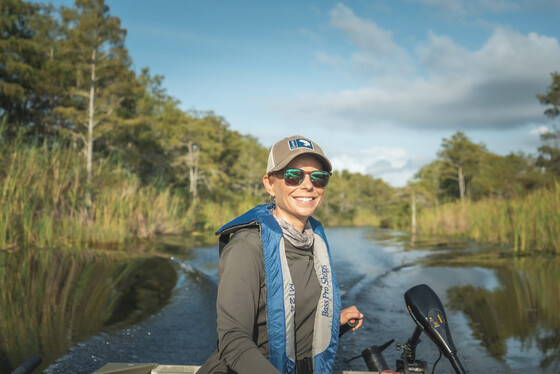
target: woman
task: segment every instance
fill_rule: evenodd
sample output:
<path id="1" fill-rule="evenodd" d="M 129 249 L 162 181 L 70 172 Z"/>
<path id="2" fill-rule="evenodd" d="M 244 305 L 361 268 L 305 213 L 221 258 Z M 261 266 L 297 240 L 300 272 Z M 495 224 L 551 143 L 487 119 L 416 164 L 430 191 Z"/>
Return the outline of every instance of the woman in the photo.
<path id="1" fill-rule="evenodd" d="M 220 256 L 217 304 L 218 348 L 197 373 L 212 373 L 295 373 L 331 373 L 337 348 L 340 326 L 352 320 L 358 322 L 354 330 L 361 326 L 363 316 L 355 306 L 341 310 L 338 286 L 332 269 L 327 241 L 321 224 L 311 216 L 320 205 L 333 168 L 319 146 L 310 140 L 300 136 L 292 136 L 275 143 L 271 149 L 266 173 L 263 177 L 263 184 L 275 203 L 268 205 L 260 205 L 225 225 L 216 233 L 220 235 Z"/>

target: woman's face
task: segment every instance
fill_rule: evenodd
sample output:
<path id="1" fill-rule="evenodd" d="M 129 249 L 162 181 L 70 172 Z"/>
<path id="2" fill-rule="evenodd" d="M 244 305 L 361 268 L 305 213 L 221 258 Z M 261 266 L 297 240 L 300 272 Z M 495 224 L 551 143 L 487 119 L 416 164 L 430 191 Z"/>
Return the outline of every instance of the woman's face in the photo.
<path id="1" fill-rule="evenodd" d="M 287 186 L 282 176 L 279 172 L 278 174 L 266 175 L 263 178 L 263 183 L 268 193 L 275 198 L 276 204 L 276 215 L 292 225 L 298 230 L 303 231 L 307 218 L 312 215 L 322 202 L 324 193 L 324 188 L 317 188 L 313 186 L 310 179 L 310 175 L 306 174 L 304 179 L 299 186 Z M 305 154 L 295 158 L 286 167 L 286 169 L 295 168 L 308 172 L 323 170 L 322 164 L 315 156 Z"/>

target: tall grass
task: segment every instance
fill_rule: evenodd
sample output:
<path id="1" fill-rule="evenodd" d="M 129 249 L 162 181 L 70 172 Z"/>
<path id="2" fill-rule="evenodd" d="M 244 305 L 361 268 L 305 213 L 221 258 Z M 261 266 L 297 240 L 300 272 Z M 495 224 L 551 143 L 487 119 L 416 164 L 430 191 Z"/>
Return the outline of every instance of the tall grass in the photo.
<path id="1" fill-rule="evenodd" d="M 551 189 L 544 189 L 536 191 L 524 197 L 509 200 L 497 199 L 488 199 L 475 202 L 466 201 L 446 204 L 434 210 L 424 210 L 419 213 L 418 226 L 419 233 L 468 237 L 477 241 L 502 244 L 512 247 L 516 254 L 527 254 L 541 252 L 549 252 L 560 254 L 560 184 L 556 183 Z"/>
<path id="2" fill-rule="evenodd" d="M 43 247 L 67 243 L 120 242 L 133 237 L 147 238 L 163 233 L 178 233 L 189 227 L 186 202 L 173 194 L 171 190 L 142 185 L 138 178 L 116 165 L 109 162 L 98 163 L 92 187 L 86 185 L 82 154 L 59 146 L 36 146 L 25 144 L 20 138 L 10 143 L 0 137 L 0 249 L 16 246 L 37 245 Z M 87 187 L 93 192 L 93 203 L 89 206 L 85 205 Z"/>

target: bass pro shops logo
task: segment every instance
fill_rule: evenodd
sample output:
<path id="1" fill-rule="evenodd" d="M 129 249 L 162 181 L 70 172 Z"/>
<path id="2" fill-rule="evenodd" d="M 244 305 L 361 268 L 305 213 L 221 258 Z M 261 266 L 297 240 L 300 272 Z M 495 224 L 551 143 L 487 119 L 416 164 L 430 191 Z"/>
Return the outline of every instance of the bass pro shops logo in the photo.
<path id="1" fill-rule="evenodd" d="M 307 139 L 299 138 L 288 141 L 290 150 L 294 150 L 300 148 L 306 148 L 312 150 L 314 150 L 313 144 L 309 141 Z"/>

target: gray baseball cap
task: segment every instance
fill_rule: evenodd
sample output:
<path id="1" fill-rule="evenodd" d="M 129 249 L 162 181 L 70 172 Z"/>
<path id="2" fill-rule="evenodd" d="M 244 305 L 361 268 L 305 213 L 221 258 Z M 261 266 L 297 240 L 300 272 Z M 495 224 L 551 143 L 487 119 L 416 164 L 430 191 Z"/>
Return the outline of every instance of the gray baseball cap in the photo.
<path id="1" fill-rule="evenodd" d="M 267 170 L 267 174 L 273 172 L 282 170 L 284 168 L 296 157 L 303 154 L 310 154 L 316 156 L 320 161 L 326 171 L 332 171 L 332 166 L 330 162 L 324 154 L 320 146 L 309 139 L 299 135 L 295 135 L 276 142 L 271 148 L 268 160 Z"/>

